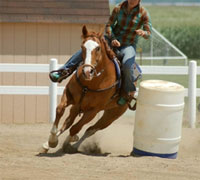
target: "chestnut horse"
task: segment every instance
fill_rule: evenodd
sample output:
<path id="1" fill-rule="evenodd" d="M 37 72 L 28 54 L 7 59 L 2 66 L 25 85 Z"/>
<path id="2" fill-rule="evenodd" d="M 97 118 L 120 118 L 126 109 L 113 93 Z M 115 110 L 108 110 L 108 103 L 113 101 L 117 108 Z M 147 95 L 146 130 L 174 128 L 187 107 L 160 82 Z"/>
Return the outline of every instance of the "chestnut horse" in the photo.
<path id="1" fill-rule="evenodd" d="M 127 110 L 128 106 L 127 104 L 123 105 L 118 105 L 117 102 L 120 96 L 113 96 L 116 94 L 118 81 L 116 74 L 115 66 L 111 59 L 114 55 L 104 38 L 103 33 L 88 32 L 86 26 L 83 26 L 82 31 L 82 37 L 83 39 L 81 48 L 82 48 L 83 65 L 79 66 L 75 74 L 74 73 L 69 82 L 66 86 L 63 93 L 60 104 L 57 107 L 56 112 L 56 116 L 55 121 L 51 130 L 48 142 L 44 143 L 42 147 L 41 153 L 46 153 L 50 147 L 53 148 L 57 146 L 58 142 L 58 136 L 62 133 L 69 128 L 69 135 L 66 139 L 65 143 L 69 144 L 72 142 L 76 142 L 73 146 L 74 149 L 77 150 L 82 142 L 89 137 L 99 130 L 101 130 L 107 127 L 114 121 L 117 119 Z M 88 123 L 102 110 L 104 110 L 102 117 L 92 126 L 87 129 L 83 135 L 80 140 L 77 135 L 84 125 Z M 63 114 L 65 110 L 69 105 L 72 105 L 69 115 L 64 122 L 62 127 L 58 132 L 58 127 L 59 121 Z M 77 123 L 73 125 L 75 119 L 81 112 L 82 114 L 80 119 Z"/>

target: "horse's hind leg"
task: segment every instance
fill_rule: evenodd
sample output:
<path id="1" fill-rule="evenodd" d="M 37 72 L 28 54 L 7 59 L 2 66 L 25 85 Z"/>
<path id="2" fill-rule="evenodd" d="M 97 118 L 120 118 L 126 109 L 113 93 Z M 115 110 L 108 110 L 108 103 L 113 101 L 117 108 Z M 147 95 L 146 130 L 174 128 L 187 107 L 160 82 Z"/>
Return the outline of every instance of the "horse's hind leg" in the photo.
<path id="1" fill-rule="evenodd" d="M 96 115 L 98 111 L 94 110 L 92 110 L 90 111 L 84 112 L 84 113 L 81 119 L 74 125 L 70 128 L 70 133 L 68 137 L 66 139 L 64 143 L 64 147 L 69 145 L 72 142 L 74 142 L 76 137 L 77 137 L 77 133 L 81 130 L 83 126 L 92 120 Z M 78 140 L 77 138 L 76 141 Z"/>
<path id="2" fill-rule="evenodd" d="M 46 153 L 49 149 L 49 147 L 52 147 L 53 148 L 57 146 L 58 142 L 58 138 L 57 134 L 58 130 L 56 129 L 58 129 L 58 125 L 61 117 L 63 116 L 65 109 L 69 104 L 67 102 L 67 92 L 66 87 L 61 98 L 61 101 L 59 105 L 57 106 L 56 111 L 56 115 L 55 122 L 54 120 L 53 126 L 50 132 L 51 133 L 49 137 L 49 140 L 45 143 L 43 145 L 42 150 L 41 148 L 40 153 Z"/>
<path id="3" fill-rule="evenodd" d="M 89 127 L 79 141 L 75 144 L 74 143 L 74 148 L 78 149 L 82 142 L 87 138 L 94 134 L 99 130 L 101 130 L 107 127 L 114 121 L 117 119 L 127 110 L 128 106 L 126 105 L 122 106 L 119 106 L 115 108 L 111 109 L 105 110 L 103 115 L 93 126 Z"/>

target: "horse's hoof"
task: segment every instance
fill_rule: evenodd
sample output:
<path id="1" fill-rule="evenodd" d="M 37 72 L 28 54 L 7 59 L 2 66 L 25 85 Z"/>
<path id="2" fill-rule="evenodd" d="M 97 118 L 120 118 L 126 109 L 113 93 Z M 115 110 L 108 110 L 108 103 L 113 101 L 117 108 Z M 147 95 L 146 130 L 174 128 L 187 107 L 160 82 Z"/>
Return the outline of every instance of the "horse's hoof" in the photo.
<path id="1" fill-rule="evenodd" d="M 46 144 L 45 142 L 41 148 L 40 147 L 39 154 L 43 154 L 48 152 L 49 148 L 48 142 L 46 142 Z"/>
<path id="2" fill-rule="evenodd" d="M 39 154 L 46 154 L 47 153 L 49 149 L 45 149 L 44 147 L 41 147 L 39 151 Z"/>
<path id="3" fill-rule="evenodd" d="M 56 135 L 52 135 L 52 133 L 49 138 L 48 143 L 49 147 L 54 148 L 58 145 L 58 137 Z"/>
<path id="4" fill-rule="evenodd" d="M 54 142 L 50 142 L 49 140 L 49 147 L 54 148 L 58 145 L 58 141 Z"/>

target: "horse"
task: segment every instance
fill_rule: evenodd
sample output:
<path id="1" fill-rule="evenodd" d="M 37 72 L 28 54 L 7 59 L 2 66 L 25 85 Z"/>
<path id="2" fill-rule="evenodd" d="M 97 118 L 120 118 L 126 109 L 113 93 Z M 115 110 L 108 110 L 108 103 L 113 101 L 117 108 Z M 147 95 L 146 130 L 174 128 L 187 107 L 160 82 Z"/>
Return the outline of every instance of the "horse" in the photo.
<path id="1" fill-rule="evenodd" d="M 118 90 L 117 85 L 120 83 L 117 77 L 116 72 L 115 65 L 111 59 L 115 56 L 114 52 L 112 50 L 109 46 L 103 35 L 103 32 L 98 32 L 98 33 L 91 31 L 89 32 L 85 25 L 82 28 L 82 45 L 81 43 L 82 52 L 83 64 L 79 66 L 75 73 L 71 77 L 63 92 L 60 102 L 56 109 L 56 115 L 55 120 L 52 127 L 48 141 L 44 143 L 40 152 L 41 153 L 47 153 L 49 149 L 57 146 L 58 142 L 58 138 L 65 130 L 69 129 L 69 134 L 65 140 L 65 144 L 71 145 L 72 142 L 74 142 L 72 146 L 77 153 L 79 147 L 84 140 L 94 134 L 98 131 L 103 129 L 109 126 L 114 121 L 120 117 L 128 108 L 128 104 L 120 105 L 117 104 L 117 100 L 119 99 L 119 94 L 116 96 Z M 85 132 L 83 136 L 79 139 L 78 135 L 77 135 L 84 125 L 88 123 L 102 110 L 104 111 L 103 115 L 94 125 L 89 127 Z M 71 106 L 70 112 L 63 124 L 59 131 L 58 129 L 59 119 L 63 116 L 65 110 L 70 104 Z M 80 120 L 75 124 L 73 124 L 76 117 L 82 113 Z"/>

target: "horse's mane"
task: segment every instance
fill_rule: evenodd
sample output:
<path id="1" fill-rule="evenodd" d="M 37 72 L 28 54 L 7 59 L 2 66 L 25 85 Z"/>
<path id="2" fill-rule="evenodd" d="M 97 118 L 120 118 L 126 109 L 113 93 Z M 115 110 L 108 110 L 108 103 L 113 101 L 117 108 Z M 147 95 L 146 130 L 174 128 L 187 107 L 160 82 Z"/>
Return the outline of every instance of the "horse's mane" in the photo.
<path id="1" fill-rule="evenodd" d="M 111 60 L 114 59 L 115 55 L 115 54 L 108 44 L 104 37 L 101 38 L 101 39 L 104 44 L 104 45 L 106 52 L 106 53 L 110 60 L 111 58 Z"/>
<path id="2" fill-rule="evenodd" d="M 106 53 L 109 59 L 114 59 L 115 55 L 115 54 L 108 44 L 104 37 L 104 35 L 103 37 L 100 33 L 96 33 L 92 31 L 90 32 L 88 32 L 87 36 L 84 36 L 84 38 L 82 34 L 82 36 L 83 40 L 85 38 L 91 37 L 95 37 L 99 39 L 102 44 L 103 42 L 105 49 Z"/>

